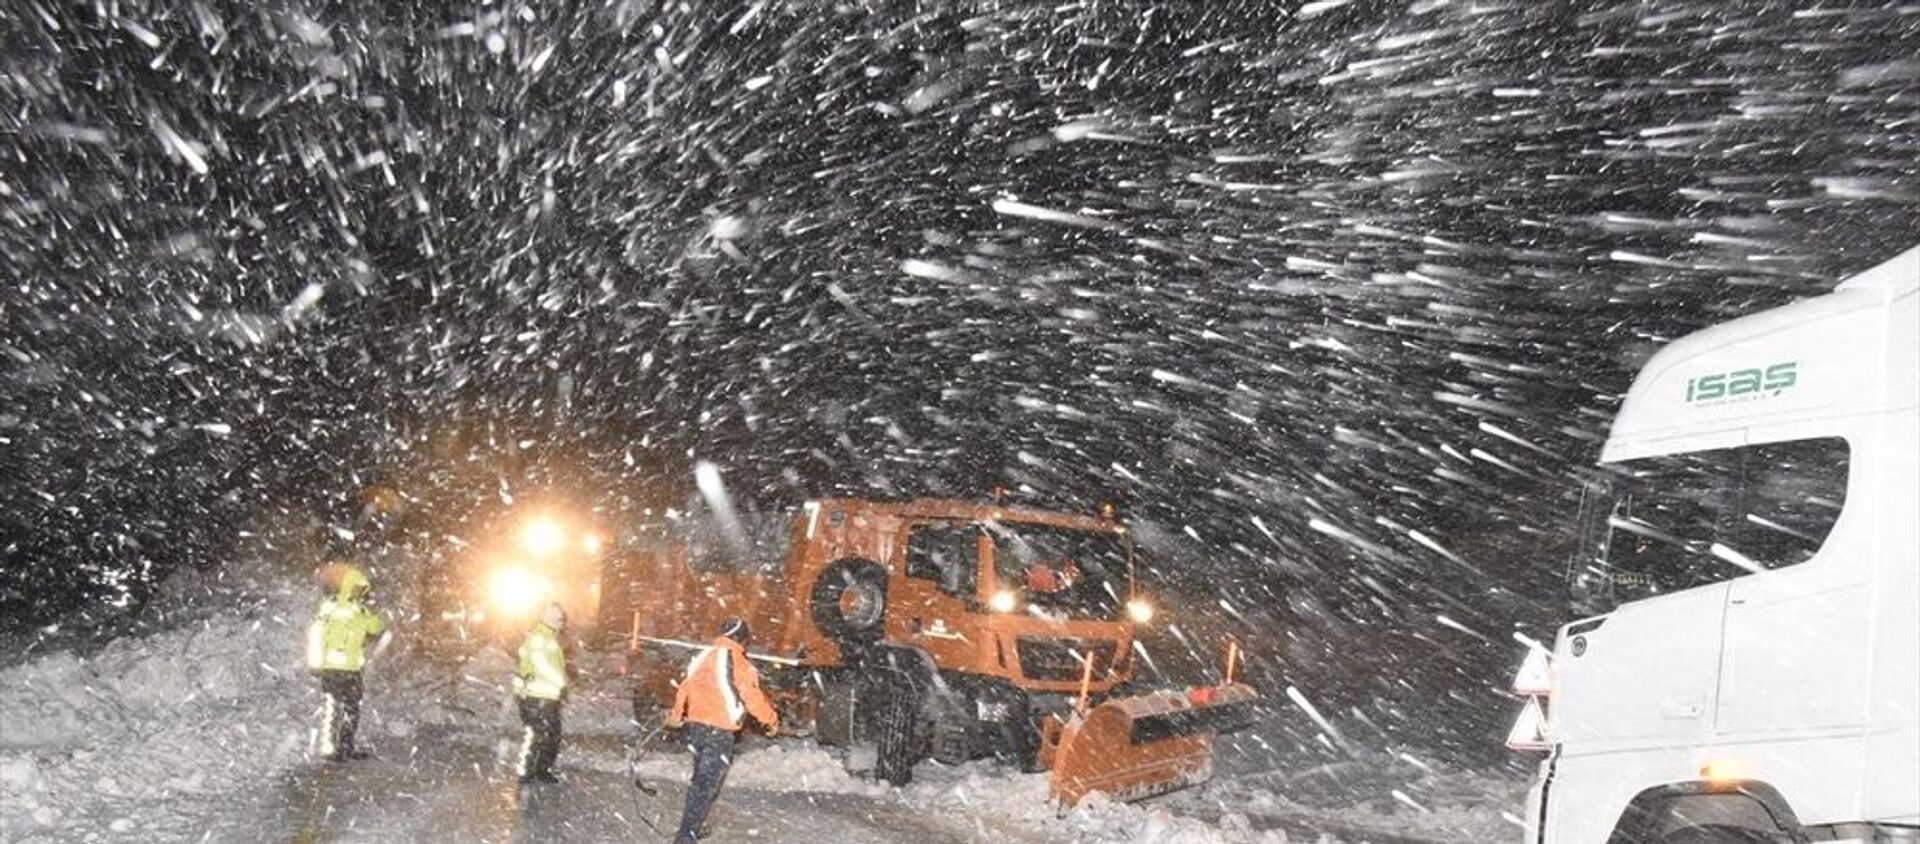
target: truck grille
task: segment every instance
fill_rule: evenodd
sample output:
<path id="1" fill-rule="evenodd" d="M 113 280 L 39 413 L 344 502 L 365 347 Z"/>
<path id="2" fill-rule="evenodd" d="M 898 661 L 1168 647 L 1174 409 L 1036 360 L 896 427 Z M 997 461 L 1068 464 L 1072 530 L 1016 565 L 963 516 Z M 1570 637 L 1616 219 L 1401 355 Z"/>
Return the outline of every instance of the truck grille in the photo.
<path id="1" fill-rule="evenodd" d="M 1017 640 L 1017 651 L 1022 674 L 1031 680 L 1078 680 L 1083 670 L 1082 658 L 1089 656 L 1093 659 L 1093 672 L 1096 679 L 1102 678 L 1111 670 L 1115 647 L 1115 641 L 1092 639 L 1022 637 Z"/>

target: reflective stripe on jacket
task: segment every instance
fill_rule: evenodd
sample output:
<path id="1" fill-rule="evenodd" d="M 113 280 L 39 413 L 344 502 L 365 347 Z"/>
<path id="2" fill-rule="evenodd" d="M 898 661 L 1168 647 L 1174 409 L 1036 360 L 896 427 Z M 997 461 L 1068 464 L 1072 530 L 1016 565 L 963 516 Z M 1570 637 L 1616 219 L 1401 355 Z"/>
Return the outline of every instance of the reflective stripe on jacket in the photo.
<path id="1" fill-rule="evenodd" d="M 535 624 L 529 631 L 518 650 L 518 670 L 513 682 L 513 692 L 517 697 L 556 700 L 562 697 L 568 683 L 565 652 L 557 631 L 544 624 Z"/>
<path id="2" fill-rule="evenodd" d="M 365 666 L 367 642 L 387 631 L 387 623 L 379 614 L 358 600 L 338 596 L 322 601 L 307 631 L 306 660 L 309 670 L 334 670 L 359 671 Z"/>
<path id="3" fill-rule="evenodd" d="M 739 644 L 729 638 L 721 637 L 693 659 L 677 691 L 672 713 L 675 718 L 731 731 L 740 729 L 744 716 L 750 714 L 763 725 L 774 727 L 778 722 L 778 716 L 771 701 L 762 689 L 758 673 Z"/>

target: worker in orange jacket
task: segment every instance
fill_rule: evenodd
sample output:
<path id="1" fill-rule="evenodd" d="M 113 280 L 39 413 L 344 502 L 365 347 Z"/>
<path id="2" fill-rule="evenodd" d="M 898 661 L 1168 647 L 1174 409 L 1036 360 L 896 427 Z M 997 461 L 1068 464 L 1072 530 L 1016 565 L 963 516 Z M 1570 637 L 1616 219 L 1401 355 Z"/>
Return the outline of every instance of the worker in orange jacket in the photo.
<path id="1" fill-rule="evenodd" d="M 770 736 L 778 733 L 778 714 L 761 687 L 758 673 L 746 655 L 751 632 L 743 619 L 731 618 L 723 622 L 714 643 L 692 659 L 667 718 L 669 728 L 686 727 L 689 748 L 694 756 L 693 770 L 675 844 L 694 844 L 730 767 L 736 738 L 748 714 L 762 725 Z"/>

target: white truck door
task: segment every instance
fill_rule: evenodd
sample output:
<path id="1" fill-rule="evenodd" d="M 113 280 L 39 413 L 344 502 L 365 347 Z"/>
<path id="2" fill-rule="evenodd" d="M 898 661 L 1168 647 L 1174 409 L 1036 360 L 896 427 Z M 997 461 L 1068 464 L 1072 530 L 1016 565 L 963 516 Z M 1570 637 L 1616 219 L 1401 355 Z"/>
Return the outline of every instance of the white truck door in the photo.
<path id="1" fill-rule="evenodd" d="M 1766 736 L 1784 739 L 1821 728 L 1860 727 L 1865 720 L 1871 652 L 1868 646 L 1872 595 L 1866 582 L 1836 583 L 1819 570 L 1787 570 L 1739 580 L 1730 585 L 1725 641 L 1726 654 L 1716 717 L 1717 730 L 1729 738 Z"/>
<path id="2" fill-rule="evenodd" d="M 1848 441 L 1836 435 L 1753 444 L 1741 450 L 1746 470 L 1741 495 L 1730 504 L 1714 547 L 1716 554 L 1761 571 L 1730 583 L 1723 666 L 1715 724 L 1725 736 L 1785 739 L 1811 731 L 1864 725 L 1870 661 L 1871 594 L 1868 561 L 1878 546 L 1872 496 L 1849 497 L 1848 482 L 1855 462 Z"/>
<path id="3" fill-rule="evenodd" d="M 1567 625 L 1557 644 L 1553 724 L 1554 738 L 1565 746 L 1570 757 L 1636 748 L 1671 747 L 1697 744 L 1710 730 L 1728 585 L 1717 583 L 1623 605 L 1612 614 Z"/>

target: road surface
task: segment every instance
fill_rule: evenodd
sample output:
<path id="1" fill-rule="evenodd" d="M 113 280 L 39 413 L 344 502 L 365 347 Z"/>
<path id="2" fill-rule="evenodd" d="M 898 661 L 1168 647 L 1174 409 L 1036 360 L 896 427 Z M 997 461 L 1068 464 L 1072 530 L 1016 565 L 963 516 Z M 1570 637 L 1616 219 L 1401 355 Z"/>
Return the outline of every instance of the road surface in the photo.
<path id="1" fill-rule="evenodd" d="M 376 757 L 342 765 L 312 764 L 293 770 L 209 825 L 200 841 L 215 844 L 426 841 L 507 842 L 669 841 L 684 795 L 683 783 L 665 778 L 648 778 L 657 795 L 644 795 L 619 766 L 624 751 L 617 736 L 571 736 L 558 768 L 564 781 L 557 785 L 517 786 L 486 735 L 427 729 L 405 741 L 391 740 L 375 747 Z M 804 842 L 955 844 L 985 840 L 1015 844 L 1055 840 L 997 824 L 992 819 L 924 813 L 899 800 L 855 794 L 769 790 L 730 785 L 710 820 L 709 844 Z"/>

